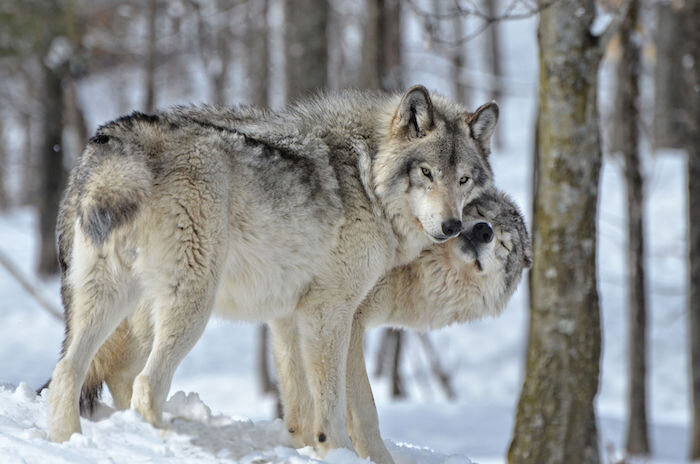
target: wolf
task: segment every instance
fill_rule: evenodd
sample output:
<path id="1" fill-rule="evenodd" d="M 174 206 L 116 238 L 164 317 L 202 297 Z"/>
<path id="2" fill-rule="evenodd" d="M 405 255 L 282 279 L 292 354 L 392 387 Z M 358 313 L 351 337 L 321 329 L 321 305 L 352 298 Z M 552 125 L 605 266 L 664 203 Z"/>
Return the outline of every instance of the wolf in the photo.
<path id="1" fill-rule="evenodd" d="M 302 370 L 307 385 L 283 382 L 283 397 L 296 398 L 298 389 L 308 389 L 313 403 L 313 443 L 322 455 L 331 448 L 354 448 L 347 431 L 346 364 L 355 311 L 379 279 L 394 268 L 410 262 L 433 243 L 443 243 L 461 232 L 463 208 L 492 183 L 488 144 L 499 115 L 496 103 L 488 103 L 471 112 L 417 85 L 401 95 L 350 91 L 335 95 L 320 95 L 278 112 L 253 108 L 180 107 L 150 115 L 135 113 L 101 126 L 89 142 L 72 171 L 60 209 L 57 229 L 62 295 L 67 320 L 62 355 L 53 372 L 49 390 L 49 438 L 60 443 L 80 431 L 79 410 L 81 391 L 105 379 L 118 407 L 132 407 L 147 421 L 160 427 L 163 406 L 175 369 L 199 338 L 215 306 L 235 320 L 267 321 L 272 329 L 276 363 L 280 377 L 291 378 Z M 288 402 L 284 406 L 285 420 L 291 432 L 299 431 L 299 404 Z M 129 324 L 153 335 L 144 347 L 128 343 Z M 109 360 L 128 364 L 128 368 L 111 370 Z"/>
<path id="2" fill-rule="evenodd" d="M 520 282 L 522 273 L 532 265 L 532 250 L 528 232 L 518 206 L 503 192 L 492 186 L 464 208 L 462 233 L 455 239 L 442 244 L 437 244 L 423 251 L 417 259 L 406 265 L 397 267 L 379 281 L 355 313 L 347 363 L 348 429 L 358 454 L 379 464 L 389 464 L 394 462 L 382 441 L 378 424 L 378 418 L 364 362 L 363 339 L 366 328 L 389 325 L 394 327 L 427 330 L 441 328 L 454 323 L 463 323 L 487 316 L 496 316 L 500 314 Z M 312 430 L 302 431 L 302 442 L 299 446 L 310 444 Z M 312 404 L 312 399 L 307 396 L 293 400 L 298 403 Z M 303 384 L 300 372 L 294 381 Z M 308 416 L 302 423 L 310 423 Z"/>

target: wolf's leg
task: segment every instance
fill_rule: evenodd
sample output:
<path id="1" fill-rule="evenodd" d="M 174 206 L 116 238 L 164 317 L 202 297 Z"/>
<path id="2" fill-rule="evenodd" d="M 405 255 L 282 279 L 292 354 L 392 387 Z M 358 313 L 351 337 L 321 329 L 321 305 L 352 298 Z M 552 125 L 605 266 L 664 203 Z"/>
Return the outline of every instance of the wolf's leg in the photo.
<path id="1" fill-rule="evenodd" d="M 273 353 L 283 407 L 285 424 L 292 437 L 295 447 L 313 446 L 315 442 L 313 434 L 313 403 L 308 388 L 300 349 L 298 328 L 294 316 L 269 322 L 272 333 Z"/>
<path id="2" fill-rule="evenodd" d="M 204 279 L 188 279 L 175 284 L 168 295 L 159 297 L 155 303 L 154 339 L 152 348 L 144 367 L 135 379 L 133 385 L 132 406 L 147 421 L 156 426 L 161 426 L 162 409 L 168 393 L 175 370 L 200 337 L 206 325 L 212 310 L 215 283 Z"/>
<path id="3" fill-rule="evenodd" d="M 57 442 L 68 440 L 72 434 L 81 432 L 79 417 L 79 400 L 80 390 L 89 368 L 91 361 L 102 344 L 128 314 L 130 306 L 130 294 L 133 295 L 134 285 L 125 275 L 119 275 L 118 271 L 119 265 L 87 243 L 79 243 L 80 253 L 74 260 L 74 269 L 70 277 L 70 284 L 73 288 L 73 295 L 67 321 L 67 341 L 63 358 L 59 361 L 52 375 L 49 396 L 49 435 L 51 440 Z M 81 238 L 78 232 L 75 239 Z"/>
<path id="4" fill-rule="evenodd" d="M 369 458 L 377 464 L 393 464 L 393 460 L 382 440 L 379 428 L 378 416 L 365 364 L 363 349 L 364 327 L 356 317 L 353 326 L 348 353 L 347 378 L 348 412 L 348 422 L 351 436 L 357 452 L 361 458 Z"/>
<path id="5" fill-rule="evenodd" d="M 343 448 L 354 449 L 347 431 L 346 370 L 348 342 L 349 342 L 354 307 L 338 304 L 336 299 L 311 297 L 315 302 L 305 301 L 297 312 L 302 355 L 308 386 L 313 398 L 314 410 L 314 435 L 316 448 L 323 453 L 335 448 Z M 322 290 L 317 293 L 327 293 Z"/>
<path id="6" fill-rule="evenodd" d="M 105 377 L 105 381 L 113 398 L 115 409 L 124 410 L 130 408 L 134 380 L 138 374 L 144 367 L 153 343 L 153 328 L 151 320 L 151 308 L 145 301 L 141 301 L 133 315 L 124 323 L 124 330 L 120 342 L 124 347 L 124 352 L 120 360 Z"/>

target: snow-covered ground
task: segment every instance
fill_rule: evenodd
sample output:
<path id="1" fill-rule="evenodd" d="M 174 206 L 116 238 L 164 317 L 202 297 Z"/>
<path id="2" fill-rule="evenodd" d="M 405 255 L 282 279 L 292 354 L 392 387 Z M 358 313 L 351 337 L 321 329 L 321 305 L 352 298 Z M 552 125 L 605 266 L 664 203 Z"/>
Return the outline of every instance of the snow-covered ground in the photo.
<path id="1" fill-rule="evenodd" d="M 46 442 L 46 399 L 31 392 L 47 379 L 57 359 L 64 327 L 40 308 L 4 270 L 0 269 L 0 392 L 0 462 L 202 462 L 314 462 L 318 458 L 311 449 L 293 450 L 281 422 L 273 420 L 274 400 L 260 395 L 255 372 L 255 326 L 213 319 L 202 338 L 180 366 L 173 382 L 167 413 L 173 420 L 168 431 L 155 430 L 130 411 L 113 413 L 105 407 L 100 421 L 82 420 L 84 434 L 60 446 Z M 410 398 L 391 403 L 384 379 L 372 379 L 383 435 L 398 463 L 468 463 L 470 459 L 483 464 L 504 462 L 522 380 L 528 317 L 523 283 L 501 318 L 436 331 L 430 335 L 447 370 L 451 373 L 458 398 L 454 403 L 444 399 L 437 386 L 426 380 L 427 365 L 422 351 L 409 333 L 403 368 Z M 647 179 L 647 264 L 649 288 L 649 398 L 653 456 L 647 463 L 686 463 L 689 414 L 688 365 L 686 350 L 686 242 L 684 157 L 670 152 L 653 156 L 646 153 L 644 166 Z M 602 448 L 621 449 L 624 438 L 626 371 L 626 311 L 624 187 L 620 162 L 606 158 L 602 174 L 599 225 L 599 269 L 604 343 L 600 392 L 597 403 Z M 537 65 L 534 21 L 505 23 L 506 69 L 508 91 L 501 102 L 502 121 L 498 124 L 505 143 L 491 157 L 498 185 L 510 193 L 529 216 L 532 136 Z M 31 210 L 19 209 L 0 215 L 0 249 L 30 276 L 36 261 L 37 218 Z M 96 81 L 83 83 L 82 90 L 91 127 L 117 115 L 112 96 Z M 411 78 L 449 94 L 448 84 L 420 70 L 414 70 Z M 58 305 L 58 280 L 39 283 L 44 295 Z M 325 460 L 334 463 L 361 462 L 344 451 L 332 452 Z M 369 368 L 372 372 L 378 333 L 368 336 Z M 473 103 L 488 98 L 477 86 Z M 473 72 L 471 79 L 488 79 Z"/>

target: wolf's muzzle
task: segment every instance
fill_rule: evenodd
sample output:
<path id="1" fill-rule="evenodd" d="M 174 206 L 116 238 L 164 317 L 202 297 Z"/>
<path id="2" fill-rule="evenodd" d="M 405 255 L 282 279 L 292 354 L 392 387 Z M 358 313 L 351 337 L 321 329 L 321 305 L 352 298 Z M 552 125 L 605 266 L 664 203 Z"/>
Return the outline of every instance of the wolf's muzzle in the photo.
<path id="1" fill-rule="evenodd" d="M 477 244 L 483 244 L 490 243 L 493 239 L 494 235 L 493 230 L 490 225 L 486 222 L 480 222 L 475 224 L 472 230 L 470 235 L 472 240 Z"/>
<path id="2" fill-rule="evenodd" d="M 442 231 L 445 236 L 450 237 L 456 236 L 461 231 L 462 227 L 462 222 L 458 219 L 452 218 L 442 222 L 441 227 Z"/>

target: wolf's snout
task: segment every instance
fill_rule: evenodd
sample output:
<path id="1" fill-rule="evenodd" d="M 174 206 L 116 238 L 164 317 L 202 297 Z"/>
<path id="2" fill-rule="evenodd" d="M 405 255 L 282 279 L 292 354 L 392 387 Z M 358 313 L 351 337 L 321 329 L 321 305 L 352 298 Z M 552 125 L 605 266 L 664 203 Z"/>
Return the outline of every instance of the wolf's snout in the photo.
<path id="1" fill-rule="evenodd" d="M 478 243 L 483 243 L 485 244 L 491 242 L 493 239 L 494 234 L 492 229 L 490 225 L 486 222 L 479 222 L 473 227 L 471 235 L 473 240 Z"/>
<path id="2" fill-rule="evenodd" d="M 462 222 L 458 219 L 452 218 L 443 222 L 441 226 L 443 234 L 449 237 L 455 236 L 461 231 L 462 227 Z"/>

